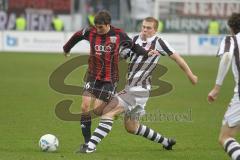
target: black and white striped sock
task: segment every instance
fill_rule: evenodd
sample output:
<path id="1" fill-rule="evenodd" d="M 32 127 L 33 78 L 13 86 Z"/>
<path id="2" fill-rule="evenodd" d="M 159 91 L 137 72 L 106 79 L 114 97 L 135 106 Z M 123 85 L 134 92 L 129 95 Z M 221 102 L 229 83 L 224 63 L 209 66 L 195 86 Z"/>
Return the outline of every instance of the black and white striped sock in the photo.
<path id="1" fill-rule="evenodd" d="M 142 136 L 152 141 L 163 144 L 164 146 L 168 146 L 168 139 L 164 137 L 160 134 L 157 132 L 156 132 L 150 128 L 144 125 L 140 125 L 136 133 L 134 134 Z"/>
<path id="2" fill-rule="evenodd" d="M 224 148 L 225 150 L 232 159 L 233 160 L 240 160 L 240 144 L 233 138 L 228 138 L 224 143 Z"/>
<path id="3" fill-rule="evenodd" d="M 110 132 L 112 128 L 113 120 L 111 119 L 101 119 L 99 124 L 98 126 L 95 130 L 88 143 L 88 147 L 92 149 L 96 148 L 96 145 L 101 142 L 102 139 L 107 136 L 109 132 Z"/>

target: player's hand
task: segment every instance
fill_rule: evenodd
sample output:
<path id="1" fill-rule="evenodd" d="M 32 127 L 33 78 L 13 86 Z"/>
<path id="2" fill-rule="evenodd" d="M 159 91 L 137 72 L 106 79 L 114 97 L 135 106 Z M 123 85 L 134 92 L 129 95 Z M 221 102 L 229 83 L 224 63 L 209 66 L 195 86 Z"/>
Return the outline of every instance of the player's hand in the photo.
<path id="1" fill-rule="evenodd" d="M 191 77 L 189 77 L 190 80 L 193 85 L 196 85 L 198 82 L 198 77 L 197 76 L 193 74 Z"/>
<path id="2" fill-rule="evenodd" d="M 217 98 L 220 90 L 220 87 L 219 86 L 215 86 L 209 93 L 207 99 L 209 103 L 210 103 L 214 102 Z"/>
<path id="3" fill-rule="evenodd" d="M 152 50 L 148 52 L 148 56 L 156 55 L 160 55 L 159 51 L 155 50 Z"/>

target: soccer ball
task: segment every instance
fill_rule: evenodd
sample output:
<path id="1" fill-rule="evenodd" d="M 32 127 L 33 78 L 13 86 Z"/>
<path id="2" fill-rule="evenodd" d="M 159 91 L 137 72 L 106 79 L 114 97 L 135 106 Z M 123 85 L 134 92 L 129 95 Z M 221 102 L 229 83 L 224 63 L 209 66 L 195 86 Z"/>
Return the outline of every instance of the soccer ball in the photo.
<path id="1" fill-rule="evenodd" d="M 46 134 L 42 136 L 39 141 L 39 147 L 40 147 L 42 151 L 51 152 L 52 152 L 56 151 L 59 145 L 59 141 L 58 141 L 57 137 L 51 134 Z"/>

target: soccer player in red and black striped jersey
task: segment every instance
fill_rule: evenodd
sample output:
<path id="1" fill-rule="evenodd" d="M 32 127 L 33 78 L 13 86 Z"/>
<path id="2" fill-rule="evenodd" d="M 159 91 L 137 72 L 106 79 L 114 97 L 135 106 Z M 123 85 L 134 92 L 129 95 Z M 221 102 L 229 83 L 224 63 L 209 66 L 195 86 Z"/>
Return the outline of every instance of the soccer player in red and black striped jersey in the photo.
<path id="1" fill-rule="evenodd" d="M 90 108 L 90 104 L 94 101 L 94 108 L 100 108 L 104 107 L 111 98 L 115 91 L 116 85 L 119 78 L 118 71 L 119 51 L 123 49 L 128 48 L 137 53 L 145 55 L 157 53 L 153 51 L 148 52 L 140 46 L 132 42 L 125 32 L 111 25 L 111 18 L 110 14 L 106 11 L 101 11 L 96 14 L 94 22 L 95 23 L 95 27 L 86 28 L 76 32 L 64 46 L 63 48 L 66 56 L 68 55 L 72 47 L 80 41 L 85 40 L 89 41 L 90 45 L 90 56 L 88 62 L 87 80 L 84 89 L 81 108 L 82 108 L 82 113 L 81 121 L 82 133 L 84 137 L 85 143 L 89 143 L 88 142 L 91 136 L 91 117 L 88 112 Z"/>

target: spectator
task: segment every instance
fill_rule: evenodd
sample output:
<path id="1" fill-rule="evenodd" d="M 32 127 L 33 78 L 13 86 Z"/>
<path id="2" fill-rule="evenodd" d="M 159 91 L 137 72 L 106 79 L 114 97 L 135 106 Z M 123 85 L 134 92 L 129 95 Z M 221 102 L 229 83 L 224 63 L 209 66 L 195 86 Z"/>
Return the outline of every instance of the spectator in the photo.
<path id="1" fill-rule="evenodd" d="M 21 31 L 26 30 L 26 23 L 27 25 L 26 20 L 23 14 L 21 14 L 16 20 L 16 30 Z"/>
<path id="2" fill-rule="evenodd" d="M 158 27 L 157 31 L 161 33 L 162 31 L 163 33 L 164 24 L 162 20 L 159 20 L 158 23 Z"/>
<path id="3" fill-rule="evenodd" d="M 53 30 L 58 31 L 63 31 L 64 29 L 64 24 L 62 20 L 56 15 L 55 15 L 52 21 L 52 26 Z"/>
<path id="4" fill-rule="evenodd" d="M 95 24 L 94 23 L 95 15 L 93 7 L 92 9 L 91 7 L 88 15 L 87 18 L 88 25 L 91 27 L 94 27 Z"/>
<path id="5" fill-rule="evenodd" d="M 208 34 L 213 35 L 218 35 L 219 34 L 220 26 L 219 22 L 216 20 L 214 19 L 209 22 L 208 30 Z"/>

